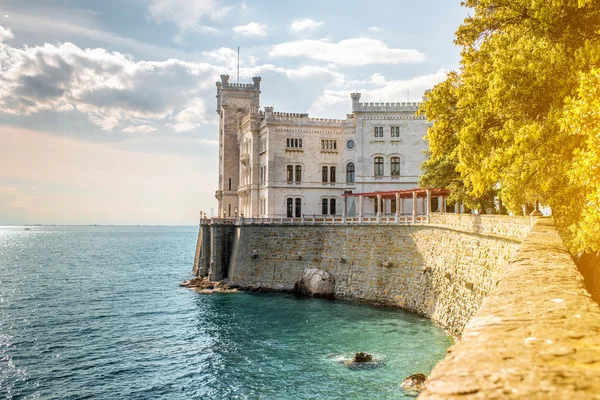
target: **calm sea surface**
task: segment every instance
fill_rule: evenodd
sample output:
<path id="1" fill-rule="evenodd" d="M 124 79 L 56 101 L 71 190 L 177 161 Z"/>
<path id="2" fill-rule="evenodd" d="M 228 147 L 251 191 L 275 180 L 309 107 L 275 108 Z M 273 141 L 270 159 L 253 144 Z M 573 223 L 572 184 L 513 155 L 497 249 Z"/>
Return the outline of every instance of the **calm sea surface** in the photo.
<path id="1" fill-rule="evenodd" d="M 0 398 L 27 399 L 394 399 L 404 398 L 398 385 L 407 374 L 427 372 L 443 357 L 450 342 L 442 331 L 423 318 L 393 308 L 379 308 L 349 302 L 301 299 L 288 295 L 255 295 L 246 293 L 203 296 L 177 286 L 181 281 L 190 278 L 197 231 L 194 227 L 30 227 L 0 227 Z M 367 351 L 385 360 L 384 367 L 353 371 L 339 361 L 357 351 Z"/>

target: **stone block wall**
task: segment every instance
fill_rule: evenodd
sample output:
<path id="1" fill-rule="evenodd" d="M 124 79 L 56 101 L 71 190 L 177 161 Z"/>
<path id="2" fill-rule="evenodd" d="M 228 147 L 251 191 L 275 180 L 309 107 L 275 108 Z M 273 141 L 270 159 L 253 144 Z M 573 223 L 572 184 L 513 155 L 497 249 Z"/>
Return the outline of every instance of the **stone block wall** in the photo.
<path id="1" fill-rule="evenodd" d="M 525 240 L 514 259 L 500 276 L 498 286 L 486 297 L 478 311 L 464 329 L 461 341 L 449 349 L 446 358 L 435 367 L 430 376 L 426 390 L 419 399 L 600 399 L 600 308 L 585 289 L 583 280 L 550 219 L 539 220 Z"/>
<path id="2" fill-rule="evenodd" d="M 529 234 L 538 217 L 524 216 L 492 215 L 480 215 L 453 213 L 432 213 L 430 216 L 430 224 L 450 228 L 480 233 L 487 235 L 496 235 L 505 237 L 509 237 L 521 240 Z"/>
<path id="3" fill-rule="evenodd" d="M 228 275 L 231 282 L 246 287 L 259 287 L 277 290 L 291 289 L 307 268 L 318 268 L 329 272 L 336 278 L 336 297 L 401 307 L 429 317 L 455 337 L 459 337 L 466 323 L 478 309 L 483 298 L 494 288 L 498 277 L 518 248 L 520 241 L 498 237 L 489 237 L 475 233 L 449 229 L 437 226 L 379 225 L 338 225 L 334 226 L 316 225 L 268 226 L 250 225 L 236 227 Z"/>

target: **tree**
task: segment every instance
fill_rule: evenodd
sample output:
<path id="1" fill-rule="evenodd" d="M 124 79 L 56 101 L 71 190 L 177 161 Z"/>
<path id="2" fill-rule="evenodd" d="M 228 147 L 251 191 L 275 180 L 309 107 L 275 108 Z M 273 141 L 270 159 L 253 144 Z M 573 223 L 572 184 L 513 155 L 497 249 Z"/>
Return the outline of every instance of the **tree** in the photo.
<path id="1" fill-rule="evenodd" d="M 522 205 L 540 201 L 551 206 L 556 223 L 572 254 L 600 250 L 600 64 L 600 2 L 596 0 L 466 0 L 462 5 L 473 9 L 473 15 L 467 18 L 457 31 L 455 43 L 462 46 L 460 70 L 452 73 L 429 93 L 420 111 L 434 124 L 427 133 L 431 149 L 430 157 L 423 165 L 424 174 L 420 181 L 423 186 L 445 186 L 457 191 L 456 197 L 475 202 L 495 192 L 510 210 L 518 213 Z"/>

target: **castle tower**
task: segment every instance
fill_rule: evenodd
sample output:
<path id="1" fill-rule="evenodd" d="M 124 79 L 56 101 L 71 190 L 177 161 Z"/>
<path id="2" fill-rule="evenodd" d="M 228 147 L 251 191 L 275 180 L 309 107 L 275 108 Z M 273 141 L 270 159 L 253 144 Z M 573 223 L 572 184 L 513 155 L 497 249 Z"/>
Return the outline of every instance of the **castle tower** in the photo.
<path id="1" fill-rule="evenodd" d="M 238 203 L 238 195 L 240 152 L 238 138 L 237 116 L 239 112 L 244 114 L 248 113 L 251 106 L 256 108 L 260 106 L 260 77 L 252 77 L 253 84 L 238 84 L 229 82 L 230 76 L 221 74 L 221 81 L 216 83 L 217 89 L 217 112 L 220 116 L 219 127 L 219 182 L 216 197 L 218 201 L 218 215 L 222 217 L 234 216 Z"/>

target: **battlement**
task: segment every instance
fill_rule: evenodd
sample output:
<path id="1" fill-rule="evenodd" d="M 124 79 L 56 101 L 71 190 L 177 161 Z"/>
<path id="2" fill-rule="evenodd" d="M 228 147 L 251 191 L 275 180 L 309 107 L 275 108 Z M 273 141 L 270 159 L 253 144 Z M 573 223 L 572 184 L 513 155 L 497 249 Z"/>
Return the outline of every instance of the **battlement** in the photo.
<path id="1" fill-rule="evenodd" d="M 353 111 L 356 112 L 416 112 L 418 109 L 421 103 L 417 102 L 408 102 L 386 103 L 380 103 L 357 103 L 353 104 Z"/>
<path id="2" fill-rule="evenodd" d="M 260 91 L 260 87 L 261 77 L 252 77 L 253 82 L 252 84 L 240 83 L 229 83 L 230 76 L 226 74 L 222 74 L 220 82 L 216 82 L 216 84 L 218 91 L 225 90 L 251 91 Z"/>
<path id="3" fill-rule="evenodd" d="M 265 121 L 272 123 L 289 123 L 307 126 L 321 126 L 344 127 L 353 123 L 350 118 L 346 119 L 310 118 L 308 113 L 296 113 L 274 112 L 272 106 L 266 106 L 264 109 Z"/>
<path id="4" fill-rule="evenodd" d="M 273 116 L 285 117 L 294 118 L 308 118 L 310 114 L 306 113 L 291 113 L 277 112 L 273 112 Z"/>

